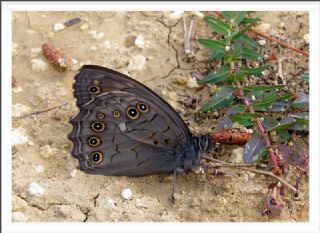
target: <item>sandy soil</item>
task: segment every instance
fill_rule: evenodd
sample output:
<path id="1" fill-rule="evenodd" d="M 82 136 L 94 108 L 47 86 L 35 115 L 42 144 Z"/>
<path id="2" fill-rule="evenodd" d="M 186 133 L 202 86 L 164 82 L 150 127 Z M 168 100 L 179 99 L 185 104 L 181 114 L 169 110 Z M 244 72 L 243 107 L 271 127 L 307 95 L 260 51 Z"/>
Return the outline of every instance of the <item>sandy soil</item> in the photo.
<path id="1" fill-rule="evenodd" d="M 13 74 L 17 82 L 13 91 L 13 117 L 65 103 L 69 104 L 55 110 L 17 120 L 13 118 L 13 170 L 12 203 L 13 221 L 183 221 L 215 222 L 270 221 L 308 221 L 309 209 L 308 180 L 303 179 L 300 187 L 301 195 L 294 199 L 289 191 L 280 200 L 284 207 L 280 217 L 276 218 L 261 215 L 261 202 L 268 190 L 268 184 L 275 181 L 272 178 L 238 170 L 227 170 L 235 175 L 211 180 L 219 189 L 218 195 L 212 192 L 203 174 L 192 173 L 179 175 L 177 181 L 177 200 L 173 206 L 170 201 L 171 183 L 171 175 L 154 175 L 136 178 L 120 177 L 110 177 L 86 174 L 77 169 L 77 160 L 70 156 L 71 142 L 66 138 L 72 127 L 68 122 L 69 118 L 78 112 L 72 93 L 73 77 L 82 64 L 97 64 L 120 71 L 142 82 L 165 98 L 180 114 L 194 132 L 203 134 L 213 130 L 220 114 L 197 114 L 197 110 L 187 109 L 179 102 L 186 102 L 193 98 L 198 99 L 198 107 L 207 101 L 211 92 L 218 87 L 207 87 L 197 92 L 193 76 L 211 67 L 208 63 L 209 50 L 199 46 L 196 40 L 192 40 L 194 58 L 189 62 L 184 53 L 182 15 L 177 12 L 48 12 L 15 12 L 13 16 Z M 301 49 L 308 50 L 304 37 L 308 32 L 308 14 L 293 12 L 259 12 L 252 15 L 263 18 L 259 30 L 263 30 L 270 35 L 275 36 Z M 268 42 L 260 48 L 261 52 L 270 55 L 274 53 L 279 57 L 286 56 L 290 60 L 282 63 L 289 90 L 308 92 L 308 87 L 301 82 L 300 76 L 303 71 L 308 69 L 308 58 Z M 47 61 L 41 52 L 41 45 L 46 42 L 50 43 L 75 59 L 71 70 L 63 73 L 56 71 Z M 187 13 L 194 16 L 195 22 L 194 38 L 209 38 L 212 30 L 206 27 L 200 13 Z M 233 152 L 239 146 L 223 146 L 217 151 L 211 152 L 215 157 L 232 162 L 236 159 Z M 81 23 L 60 31 L 53 31 L 53 25 L 75 17 L 81 17 Z M 274 84 L 276 80 L 272 79 L 278 68 L 278 61 L 272 61 L 270 70 L 263 75 L 260 83 Z M 124 199 L 120 193 L 127 187 L 133 192 L 131 200 Z M 295 171 L 292 167 L 287 180 L 294 180 Z"/>

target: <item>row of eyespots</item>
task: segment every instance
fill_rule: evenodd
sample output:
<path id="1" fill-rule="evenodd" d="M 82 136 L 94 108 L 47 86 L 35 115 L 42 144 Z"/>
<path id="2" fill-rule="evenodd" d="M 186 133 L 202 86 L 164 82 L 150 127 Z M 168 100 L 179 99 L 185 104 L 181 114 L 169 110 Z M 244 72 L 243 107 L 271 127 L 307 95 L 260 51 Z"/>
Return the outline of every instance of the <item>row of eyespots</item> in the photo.
<path id="1" fill-rule="evenodd" d="M 127 107 L 127 117 L 130 119 L 135 120 L 139 118 L 141 112 L 142 113 L 146 113 L 150 110 L 149 109 L 148 105 L 144 103 L 138 103 L 136 107 L 131 106 Z M 103 153 L 98 151 L 95 151 L 90 154 L 90 159 L 92 163 L 96 165 L 100 163 L 103 159 Z M 100 121 L 95 121 L 91 123 L 91 129 L 95 132 L 103 132 L 106 128 L 106 124 Z M 99 137 L 95 136 L 93 136 L 88 138 L 88 142 L 89 146 L 94 147 L 95 147 L 99 146 L 101 142 Z M 116 110 L 114 111 L 113 112 L 113 116 L 117 118 L 119 118 L 121 115 L 120 111 Z M 98 119 L 102 120 L 105 116 L 103 113 L 99 112 L 97 115 Z M 93 91 L 97 90 L 95 89 L 96 90 L 91 90 Z M 94 89 L 93 86 L 92 89 Z"/>

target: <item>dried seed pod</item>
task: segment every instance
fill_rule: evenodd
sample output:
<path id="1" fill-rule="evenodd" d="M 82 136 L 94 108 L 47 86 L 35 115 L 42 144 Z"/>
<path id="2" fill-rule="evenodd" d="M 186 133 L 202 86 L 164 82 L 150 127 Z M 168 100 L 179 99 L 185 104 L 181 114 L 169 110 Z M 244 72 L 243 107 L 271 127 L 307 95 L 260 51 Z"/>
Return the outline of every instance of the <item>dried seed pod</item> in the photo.
<path id="1" fill-rule="evenodd" d="M 78 17 L 74 17 L 76 18 L 73 18 L 69 20 L 68 20 L 65 22 L 64 23 L 65 26 L 68 27 L 72 26 L 81 22 L 81 19 Z"/>
<path id="2" fill-rule="evenodd" d="M 46 43 L 45 42 L 42 46 L 42 51 L 44 55 L 51 64 L 52 65 L 59 71 L 63 72 L 67 70 L 71 67 L 72 63 L 72 60 L 63 53 L 58 49 L 53 47 L 53 46 Z"/>
<path id="3" fill-rule="evenodd" d="M 229 130 L 224 131 L 214 132 L 210 134 L 211 137 L 214 141 L 225 144 L 231 144 L 242 145 L 247 143 L 251 135 L 250 133 L 245 132 L 241 132 Z"/>

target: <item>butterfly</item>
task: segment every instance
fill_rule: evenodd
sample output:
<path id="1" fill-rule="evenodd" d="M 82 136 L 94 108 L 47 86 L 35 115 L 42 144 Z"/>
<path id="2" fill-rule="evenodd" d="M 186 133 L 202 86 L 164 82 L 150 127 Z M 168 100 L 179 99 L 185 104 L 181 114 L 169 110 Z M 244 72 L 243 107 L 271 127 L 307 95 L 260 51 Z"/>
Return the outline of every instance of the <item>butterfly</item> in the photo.
<path id="1" fill-rule="evenodd" d="M 179 115 L 169 104 L 153 91 L 141 83 L 125 75 L 110 69 L 93 65 L 85 65 L 76 74 L 73 86 L 76 103 L 79 108 L 79 113 L 70 119 L 73 128 L 68 137 L 73 143 L 72 156 L 79 160 L 80 170 L 89 173 L 110 176 L 139 176 L 162 173 L 173 173 L 173 196 L 177 172 L 184 172 L 198 168 L 204 151 L 210 149 L 211 139 L 206 135 L 194 136 Z"/>

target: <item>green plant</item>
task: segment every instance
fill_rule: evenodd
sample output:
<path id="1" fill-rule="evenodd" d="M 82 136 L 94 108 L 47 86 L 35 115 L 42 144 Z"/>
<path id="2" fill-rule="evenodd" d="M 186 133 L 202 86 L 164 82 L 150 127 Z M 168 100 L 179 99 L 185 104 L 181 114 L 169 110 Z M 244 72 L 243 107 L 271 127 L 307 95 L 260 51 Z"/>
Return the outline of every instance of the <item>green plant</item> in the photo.
<path id="1" fill-rule="evenodd" d="M 212 51 L 211 59 L 221 66 L 206 75 L 200 82 L 204 84 L 226 84 L 213 95 L 209 101 L 200 108 L 199 112 L 210 112 L 219 110 L 229 107 L 229 109 L 216 127 L 216 131 L 221 131 L 232 128 L 232 124 L 236 122 L 246 127 L 253 127 L 254 134 L 245 145 L 243 157 L 245 161 L 258 167 L 264 162 L 268 165 L 267 169 L 273 172 L 277 176 L 287 173 L 286 169 L 289 164 L 301 167 L 302 172 L 292 190 L 296 193 L 298 192 L 298 184 L 308 168 L 309 157 L 307 143 L 294 134 L 302 132 L 308 132 L 309 122 L 308 112 L 309 98 L 305 93 L 293 93 L 287 90 L 286 85 L 255 85 L 251 86 L 245 85 L 248 79 L 258 79 L 260 74 L 268 68 L 268 64 L 258 65 L 264 62 L 257 50 L 258 44 L 246 34 L 251 26 L 261 19 L 248 17 L 248 12 L 221 12 L 222 19 L 209 16 L 204 17 L 206 24 L 214 30 L 214 39 L 199 39 L 198 42 Z M 308 80 L 306 73 L 302 79 Z M 242 65 L 245 59 L 247 65 Z M 289 140 L 295 143 L 289 144 Z M 264 210 L 267 214 L 270 210 Z"/>

